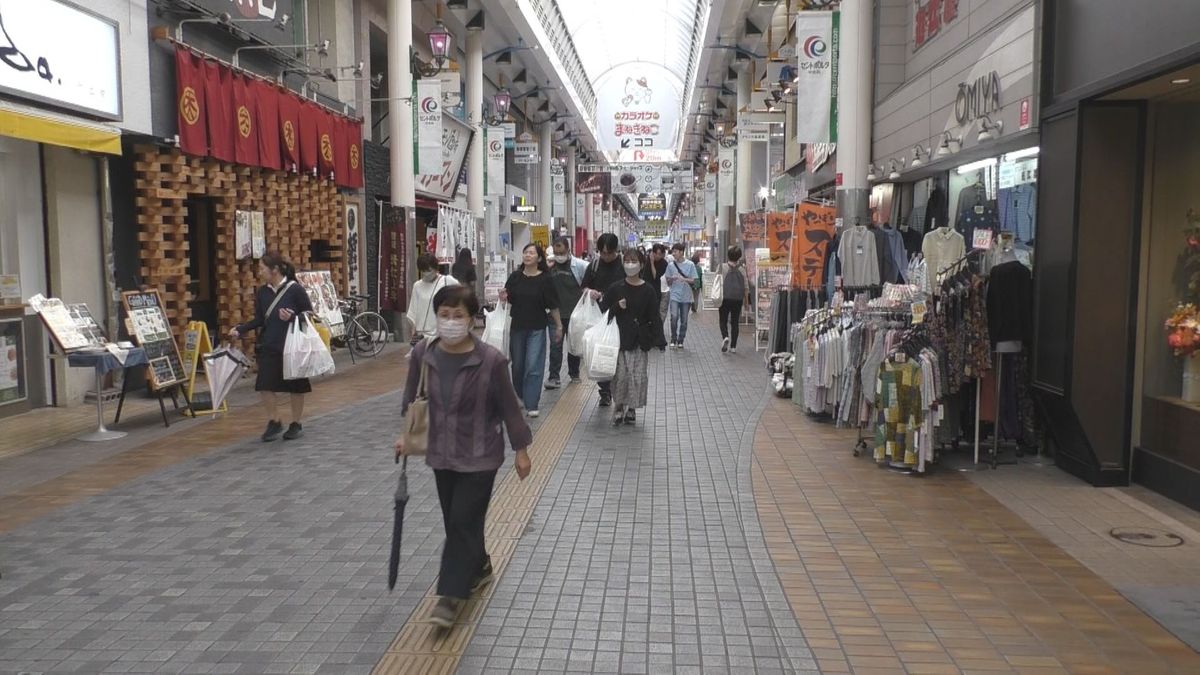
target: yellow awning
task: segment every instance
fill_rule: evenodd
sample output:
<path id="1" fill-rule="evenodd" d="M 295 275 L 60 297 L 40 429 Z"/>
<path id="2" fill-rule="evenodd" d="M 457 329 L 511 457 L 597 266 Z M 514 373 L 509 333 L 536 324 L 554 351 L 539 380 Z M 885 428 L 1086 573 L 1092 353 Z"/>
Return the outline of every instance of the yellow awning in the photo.
<path id="1" fill-rule="evenodd" d="M 122 154 L 120 130 L 109 126 L 64 120 L 36 114 L 17 111 L 4 107 L 0 107 L 0 135 L 23 139 L 36 142 L 94 152 L 118 155 Z"/>

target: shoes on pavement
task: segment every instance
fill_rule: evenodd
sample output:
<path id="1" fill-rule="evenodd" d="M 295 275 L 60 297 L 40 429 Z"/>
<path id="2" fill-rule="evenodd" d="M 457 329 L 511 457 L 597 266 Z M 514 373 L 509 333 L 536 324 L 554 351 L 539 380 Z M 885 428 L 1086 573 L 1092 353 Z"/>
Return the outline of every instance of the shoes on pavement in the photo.
<path id="1" fill-rule="evenodd" d="M 612 420 L 613 426 L 620 426 L 624 423 L 625 417 L 625 413 L 623 409 L 617 409 L 613 416 Z"/>
<path id="2" fill-rule="evenodd" d="M 527 412 L 527 416 L 530 418 L 537 418 L 541 415 L 539 410 L 531 410 Z"/>
<path id="3" fill-rule="evenodd" d="M 581 382 L 581 379 L 579 375 L 574 375 L 570 376 L 570 383 L 573 384 L 577 384 Z"/>
<path id="4" fill-rule="evenodd" d="M 545 390 L 555 390 L 561 387 L 561 382 L 558 378 L 553 378 L 548 380 L 545 384 Z"/>
<path id="5" fill-rule="evenodd" d="M 611 393 L 605 392 L 601 392 L 600 396 L 599 407 L 608 407 L 612 405 L 612 398 Z"/>
<path id="6" fill-rule="evenodd" d="M 730 338 L 723 338 L 721 350 L 723 353 L 728 351 L 730 347 Z"/>
<path id="7" fill-rule="evenodd" d="M 494 571 L 492 565 L 491 560 L 487 558 L 480 572 L 474 581 L 471 590 L 472 594 L 477 593 L 494 580 Z"/>
<path id="8" fill-rule="evenodd" d="M 286 432 L 282 436 L 284 440 L 294 440 L 303 436 L 303 429 L 301 424 L 297 422 L 291 422 Z"/>
<path id="9" fill-rule="evenodd" d="M 625 411 L 623 423 L 626 425 L 633 426 L 636 422 L 636 411 L 632 408 L 630 408 Z"/>
<path id="10" fill-rule="evenodd" d="M 271 420 L 268 424 L 261 438 L 263 442 L 271 442 L 277 440 L 283 432 L 283 426 L 281 421 Z"/>
<path id="11" fill-rule="evenodd" d="M 441 597 L 433 609 L 430 616 L 429 622 L 437 626 L 448 629 L 452 627 L 457 617 L 462 604 L 461 600 L 449 597 Z"/>
<path id="12" fill-rule="evenodd" d="M 736 347 L 732 347 L 730 351 L 732 354 L 736 354 L 737 353 L 737 349 Z"/>

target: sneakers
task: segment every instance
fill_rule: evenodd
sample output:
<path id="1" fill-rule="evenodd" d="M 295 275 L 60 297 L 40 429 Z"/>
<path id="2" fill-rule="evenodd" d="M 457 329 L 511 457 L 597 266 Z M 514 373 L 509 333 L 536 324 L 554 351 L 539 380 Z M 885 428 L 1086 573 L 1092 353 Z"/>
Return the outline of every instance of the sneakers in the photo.
<path id="1" fill-rule="evenodd" d="M 540 415 L 540 411 L 535 409 L 536 410 L 531 410 L 526 413 L 529 418 L 538 418 Z"/>
<path id="2" fill-rule="evenodd" d="M 730 348 L 730 339 L 727 337 L 723 339 L 722 344 L 721 350 L 723 353 L 728 351 Z"/>
<path id="3" fill-rule="evenodd" d="M 674 349 L 678 347 L 677 343 L 673 340 L 667 344 L 669 349 Z"/>
<path id="4" fill-rule="evenodd" d="M 560 379 L 554 378 L 548 380 L 545 384 L 545 390 L 555 390 L 561 387 L 561 383 Z"/>
<path id="5" fill-rule="evenodd" d="M 494 572 L 490 558 L 485 562 L 479 574 L 473 583 L 471 590 L 473 594 L 479 592 L 490 583 L 494 580 Z"/>
<path id="6" fill-rule="evenodd" d="M 613 426 L 620 426 L 624 423 L 625 417 L 625 411 L 622 409 L 617 409 L 613 416 L 612 421 Z"/>
<path id="7" fill-rule="evenodd" d="M 302 437 L 304 432 L 300 423 L 296 422 L 291 422 L 286 432 L 282 436 L 284 440 L 294 440 Z"/>
<path id="8" fill-rule="evenodd" d="M 730 350 L 730 351 L 732 354 L 736 354 L 737 353 L 737 349 L 736 347 L 732 347 Z"/>
<path id="9" fill-rule="evenodd" d="M 636 413 L 634 409 L 630 408 L 625 411 L 624 418 L 624 424 L 631 426 L 636 423 Z"/>
<path id="10" fill-rule="evenodd" d="M 435 625 L 447 629 L 451 628 L 456 620 L 462 604 L 461 600 L 455 598 L 445 597 L 441 597 L 431 612 L 429 622 Z"/>
<path id="11" fill-rule="evenodd" d="M 271 442 L 277 440 L 283 432 L 283 426 L 281 421 L 271 420 L 268 424 L 261 438 L 263 442 Z"/>
<path id="12" fill-rule="evenodd" d="M 612 404 L 612 398 L 611 393 L 607 392 L 601 392 L 600 395 L 599 407 L 610 407 Z"/>
<path id="13" fill-rule="evenodd" d="M 579 384 L 581 381 L 581 377 L 578 375 L 572 375 L 574 376 L 570 376 L 570 380 L 569 380 L 571 384 Z"/>

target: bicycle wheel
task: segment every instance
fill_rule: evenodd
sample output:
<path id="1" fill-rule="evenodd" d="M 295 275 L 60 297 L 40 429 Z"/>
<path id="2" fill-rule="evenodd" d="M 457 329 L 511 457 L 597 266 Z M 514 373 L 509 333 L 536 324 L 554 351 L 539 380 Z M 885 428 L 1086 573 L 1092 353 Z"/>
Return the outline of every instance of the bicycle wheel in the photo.
<path id="1" fill-rule="evenodd" d="M 349 331 L 348 342 L 357 354 L 365 356 L 373 357 L 382 352 L 390 338 L 390 330 L 384 318 L 379 314 L 372 312 L 365 312 L 356 316 L 352 322 Z"/>

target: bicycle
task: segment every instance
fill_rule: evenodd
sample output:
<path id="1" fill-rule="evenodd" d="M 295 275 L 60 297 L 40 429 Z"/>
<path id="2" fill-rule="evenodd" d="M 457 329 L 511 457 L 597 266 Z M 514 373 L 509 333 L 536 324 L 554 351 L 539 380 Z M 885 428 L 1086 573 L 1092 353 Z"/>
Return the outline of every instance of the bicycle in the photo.
<path id="1" fill-rule="evenodd" d="M 359 311 L 359 306 L 369 298 L 367 296 L 358 295 L 339 301 L 339 305 L 344 321 L 345 334 L 337 339 L 338 345 L 349 348 L 353 360 L 355 354 L 366 357 L 374 357 L 380 354 L 390 340 L 391 332 L 384 317 L 373 311 Z"/>

